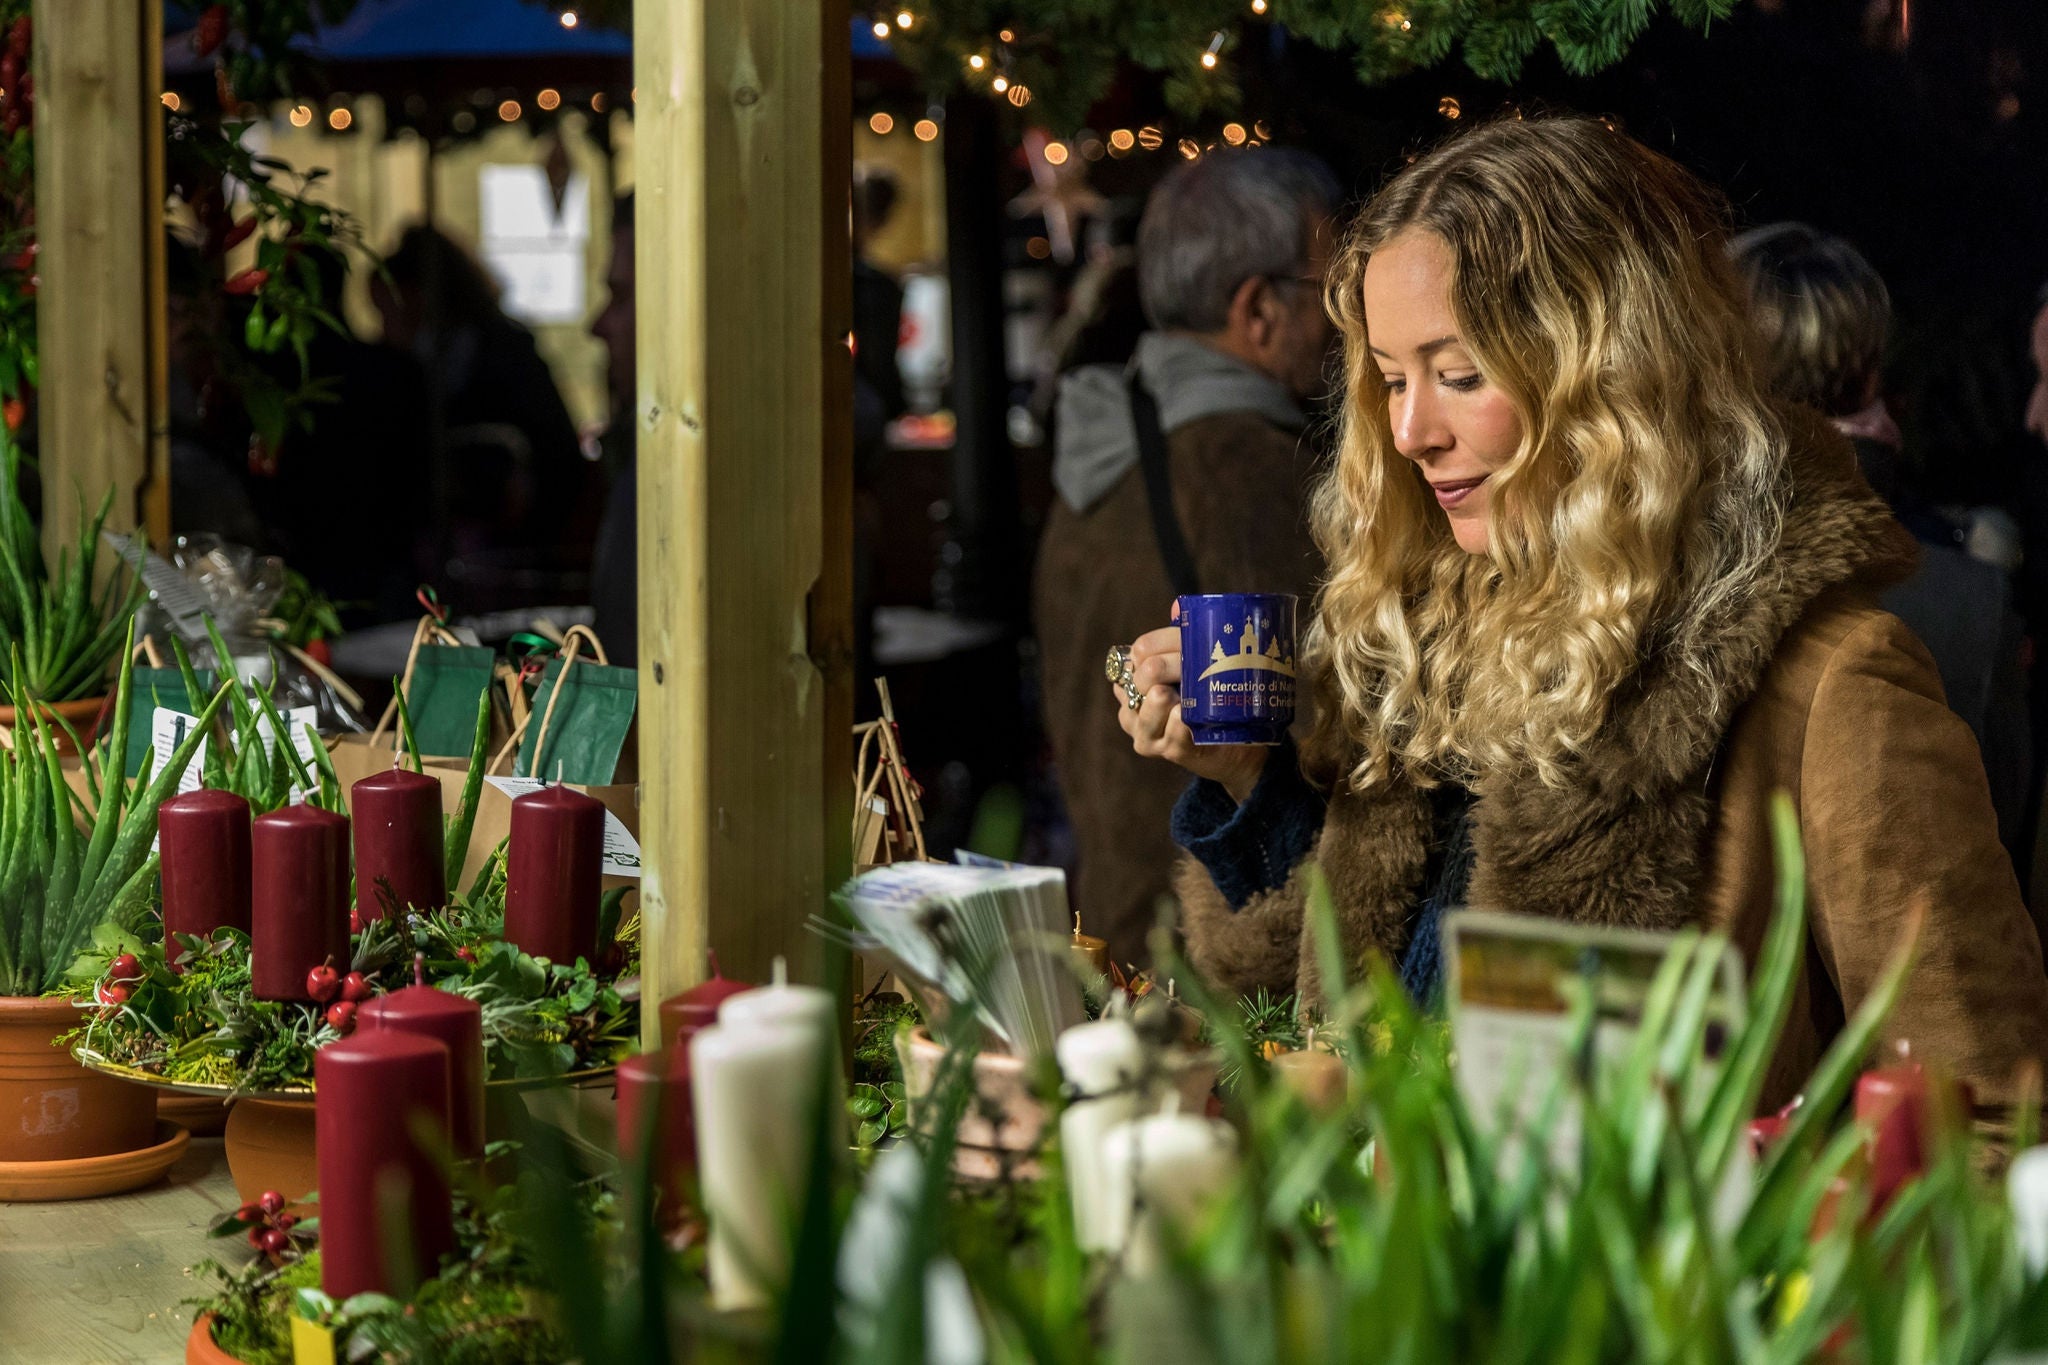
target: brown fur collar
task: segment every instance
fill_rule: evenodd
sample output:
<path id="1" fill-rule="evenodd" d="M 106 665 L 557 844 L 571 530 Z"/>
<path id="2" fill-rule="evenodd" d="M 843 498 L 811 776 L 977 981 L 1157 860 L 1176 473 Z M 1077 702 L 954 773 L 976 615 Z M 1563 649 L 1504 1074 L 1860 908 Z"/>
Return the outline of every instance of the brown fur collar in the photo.
<path id="1" fill-rule="evenodd" d="M 1471 902 L 1599 924 L 1669 929 L 1684 926 L 1694 913 L 1712 807 L 1707 788 L 1715 755 L 1737 710 L 1755 692 L 1783 634 L 1823 592 L 1846 587 L 1874 591 L 1912 571 L 1913 541 L 1857 472 L 1852 447 L 1817 417 L 1802 411 L 1785 415 L 1791 441 L 1784 477 L 1789 485 L 1783 533 L 1773 571 L 1701 631 L 1689 656 L 1708 660 L 1705 670 L 1670 671 L 1649 659 L 1565 787 L 1545 787 L 1531 777 L 1482 782 L 1475 793 Z M 1367 794 L 1342 794 L 1331 802 L 1316 860 L 1326 874 L 1346 947 L 1355 954 L 1374 947 L 1393 957 L 1405 947 L 1428 861 L 1432 818 L 1427 792 L 1400 780 Z M 1314 945 L 1302 930 L 1306 863 L 1288 886 L 1232 912 L 1191 863 L 1182 874 L 1184 924 L 1195 961 L 1219 984 L 1238 989 L 1295 982 L 1308 998 L 1317 984 Z"/>

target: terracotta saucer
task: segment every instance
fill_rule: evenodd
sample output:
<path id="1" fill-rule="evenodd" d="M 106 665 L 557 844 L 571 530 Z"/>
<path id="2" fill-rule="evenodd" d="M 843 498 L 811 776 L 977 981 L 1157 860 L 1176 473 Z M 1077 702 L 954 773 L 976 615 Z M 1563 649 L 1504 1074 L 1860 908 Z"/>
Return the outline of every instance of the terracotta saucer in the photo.
<path id="1" fill-rule="evenodd" d="M 32 1202 L 82 1199 L 127 1192 L 162 1179 L 187 1150 L 191 1134 L 180 1125 L 159 1119 L 156 1124 L 156 1143 L 149 1147 L 97 1157 L 50 1161 L 0 1162 L 0 1202 Z"/>

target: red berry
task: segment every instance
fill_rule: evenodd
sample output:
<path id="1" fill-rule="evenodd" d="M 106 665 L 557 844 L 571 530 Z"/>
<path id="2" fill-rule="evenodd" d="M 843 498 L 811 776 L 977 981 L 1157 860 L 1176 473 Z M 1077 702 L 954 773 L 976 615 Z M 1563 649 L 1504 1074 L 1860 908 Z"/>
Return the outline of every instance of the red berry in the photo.
<path id="1" fill-rule="evenodd" d="M 253 1224 L 260 1222 L 263 1216 L 263 1211 L 258 1204 L 252 1203 L 240 1205 L 235 1214 L 235 1219 L 240 1222 Z"/>
<path id="2" fill-rule="evenodd" d="M 473 963 L 477 961 L 477 955 L 473 949 L 468 947 L 461 947 L 456 949 L 455 954 L 457 958 L 465 962 Z"/>
<path id="3" fill-rule="evenodd" d="M 352 934 L 360 933 L 362 929 L 362 923 L 359 909 L 352 907 L 350 911 L 350 929 Z"/>
<path id="4" fill-rule="evenodd" d="M 329 1007 L 325 1014 L 326 1022 L 338 1031 L 345 1034 L 351 1031 L 354 1025 L 357 1006 L 351 1001 L 338 1001 Z"/>
<path id="5" fill-rule="evenodd" d="M 269 1230 L 261 1227 L 251 1227 L 246 1234 L 246 1240 L 251 1247 L 260 1251 L 263 1247 L 263 1238 Z"/>
<path id="6" fill-rule="evenodd" d="M 311 969 L 306 980 L 306 990 L 313 1000 L 323 1004 L 333 1000 L 341 988 L 340 977 L 331 965 L 322 964 Z"/>
<path id="7" fill-rule="evenodd" d="M 297 1217 L 288 1213 L 281 1213 L 273 1220 L 273 1225 L 280 1230 L 289 1230 L 299 1221 Z"/>
<path id="8" fill-rule="evenodd" d="M 138 958 L 133 953 L 123 953 L 113 958 L 109 965 L 109 974 L 116 981 L 136 980 L 142 976 L 142 969 Z"/>
<path id="9" fill-rule="evenodd" d="M 29 59 L 31 47 L 31 20 L 30 15 L 24 14 L 15 19 L 8 32 L 7 39 L 7 52 L 23 62 Z"/>
<path id="10" fill-rule="evenodd" d="M 260 1249 L 265 1253 L 274 1257 L 283 1254 L 291 1246 L 291 1239 L 286 1232 L 274 1228 L 263 1231 L 259 1240 Z"/>
<path id="11" fill-rule="evenodd" d="M 280 1191 L 273 1190 L 266 1190 L 259 1197 L 258 1206 L 265 1215 L 278 1215 L 284 1208 L 286 1202 Z"/>
<path id="12" fill-rule="evenodd" d="M 342 1001 L 353 1003 L 366 999 L 372 994 L 366 979 L 361 972 L 352 971 L 342 979 L 340 991 Z"/>
<path id="13" fill-rule="evenodd" d="M 21 398 L 7 398 L 0 406 L 0 420 L 4 420 L 6 428 L 10 433 L 18 432 L 27 419 L 27 405 Z"/>
<path id="14" fill-rule="evenodd" d="M 107 1003 L 118 1005 L 127 1003 L 131 996 L 130 988 L 124 984 L 117 983 L 108 987 L 104 994 L 104 998 Z"/>
<path id="15" fill-rule="evenodd" d="M 232 295 L 251 295 L 269 279 L 269 272 L 260 268 L 252 268 L 243 271 L 228 280 L 223 287 L 225 292 Z"/>

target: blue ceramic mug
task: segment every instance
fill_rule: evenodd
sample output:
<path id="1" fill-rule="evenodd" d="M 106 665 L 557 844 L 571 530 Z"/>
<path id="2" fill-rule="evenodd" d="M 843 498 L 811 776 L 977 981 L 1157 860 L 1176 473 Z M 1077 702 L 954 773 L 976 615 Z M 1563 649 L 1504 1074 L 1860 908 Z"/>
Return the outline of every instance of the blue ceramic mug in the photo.
<path id="1" fill-rule="evenodd" d="M 1278 745 L 1294 719 L 1297 670 L 1297 598 L 1291 594 L 1238 593 L 1178 597 L 1182 652 L 1182 717 L 1197 744 Z"/>

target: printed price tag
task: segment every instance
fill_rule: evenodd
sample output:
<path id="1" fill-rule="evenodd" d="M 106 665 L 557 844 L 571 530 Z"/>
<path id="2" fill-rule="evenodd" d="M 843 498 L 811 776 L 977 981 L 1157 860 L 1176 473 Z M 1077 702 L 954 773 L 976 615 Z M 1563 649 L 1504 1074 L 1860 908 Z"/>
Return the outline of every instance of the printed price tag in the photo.
<path id="1" fill-rule="evenodd" d="M 197 718 L 171 708 L 158 706 L 152 714 L 153 774 L 162 773 L 173 757 L 176 750 L 188 737 L 192 728 L 198 724 Z M 177 788 L 179 794 L 198 790 L 202 782 L 202 768 L 209 740 L 202 739 L 180 779 Z"/>
<path id="2" fill-rule="evenodd" d="M 603 875 L 637 878 L 641 876 L 641 849 L 637 841 L 619 818 L 610 811 L 605 810 Z M 542 790 L 549 784 L 539 778 L 491 776 L 484 780 L 513 798 Z"/>

